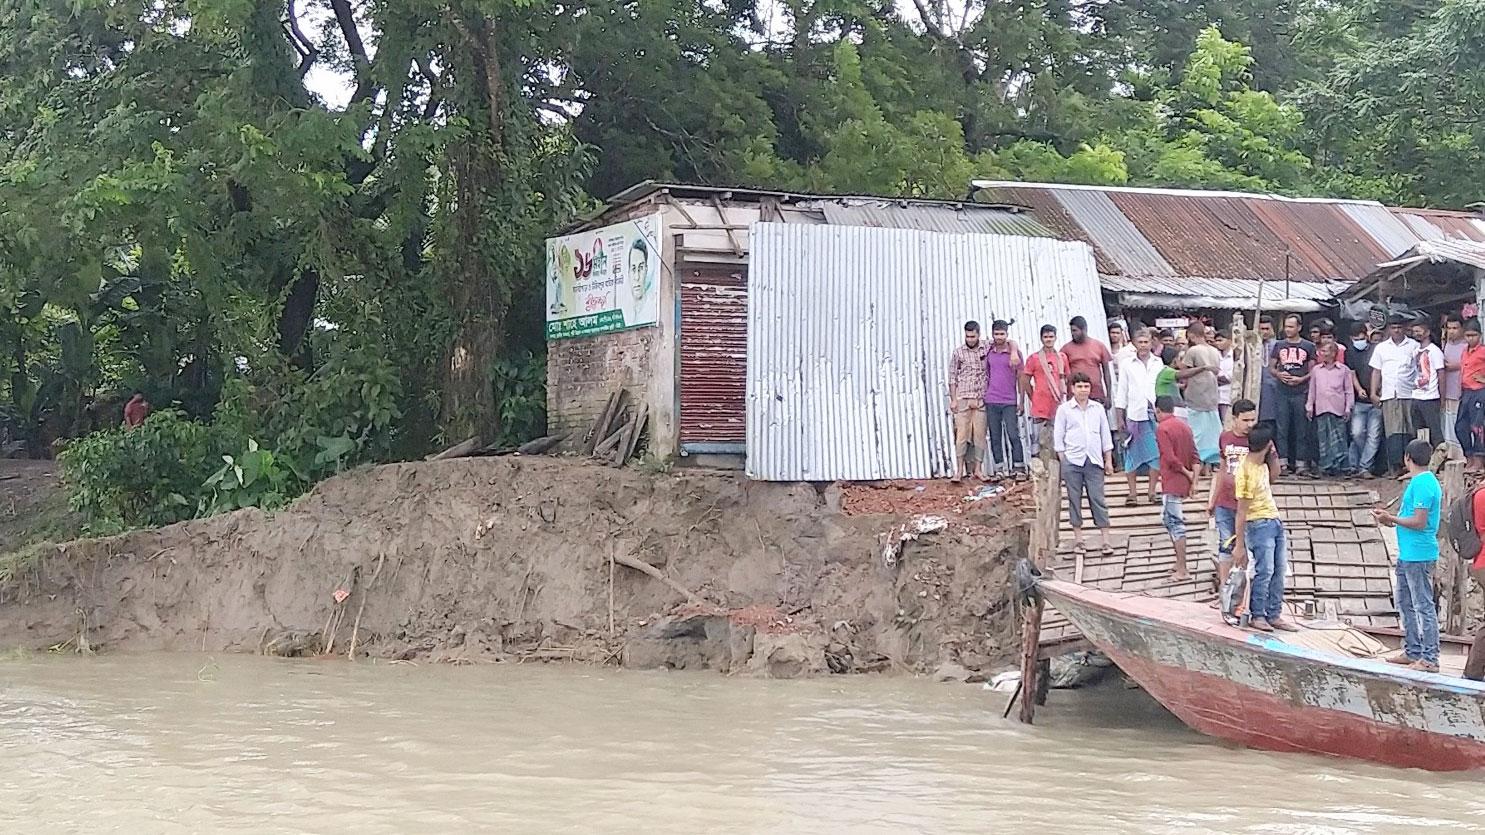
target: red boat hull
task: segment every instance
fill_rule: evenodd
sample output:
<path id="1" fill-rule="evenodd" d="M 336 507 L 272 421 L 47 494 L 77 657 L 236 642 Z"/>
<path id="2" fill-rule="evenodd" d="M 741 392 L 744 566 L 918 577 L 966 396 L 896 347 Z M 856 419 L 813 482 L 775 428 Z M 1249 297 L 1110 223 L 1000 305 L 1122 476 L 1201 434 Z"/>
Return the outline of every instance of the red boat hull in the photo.
<path id="1" fill-rule="evenodd" d="M 1376 661 L 1356 659 L 1285 645 L 1280 639 L 1227 627 L 1206 606 L 1101 592 L 1066 583 L 1046 582 L 1041 585 L 1048 597 L 1101 651 L 1187 725 L 1204 734 L 1259 749 L 1336 755 L 1396 766 L 1443 771 L 1485 768 L 1485 685 L 1441 675 L 1414 672 Z"/>

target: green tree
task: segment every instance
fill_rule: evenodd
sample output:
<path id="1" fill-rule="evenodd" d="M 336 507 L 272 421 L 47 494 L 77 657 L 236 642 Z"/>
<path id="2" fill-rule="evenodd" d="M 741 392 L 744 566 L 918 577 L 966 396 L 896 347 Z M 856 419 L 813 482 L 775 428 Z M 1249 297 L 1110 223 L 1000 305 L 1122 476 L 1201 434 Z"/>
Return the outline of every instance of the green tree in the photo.
<path id="1" fill-rule="evenodd" d="M 1460 208 L 1480 198 L 1485 181 L 1485 127 L 1479 118 L 1485 101 L 1485 61 L 1478 49 L 1485 32 L 1485 3 L 1480 0 L 1444 0 L 1432 4 L 1387 0 L 1371 0 L 1317 11 L 1302 34 L 1313 50 L 1330 54 L 1329 69 L 1321 80 L 1300 86 L 1295 97 L 1306 116 L 1311 151 L 1325 172 L 1327 191 L 1359 193 L 1402 202 Z"/>

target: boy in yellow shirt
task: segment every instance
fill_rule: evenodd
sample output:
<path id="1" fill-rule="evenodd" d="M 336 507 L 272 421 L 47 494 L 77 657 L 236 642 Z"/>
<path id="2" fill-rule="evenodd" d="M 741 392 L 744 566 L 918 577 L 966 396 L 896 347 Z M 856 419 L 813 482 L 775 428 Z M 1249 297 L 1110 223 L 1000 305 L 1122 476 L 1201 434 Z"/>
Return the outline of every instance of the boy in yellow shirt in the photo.
<path id="1" fill-rule="evenodd" d="M 1273 440 L 1273 429 L 1261 424 L 1248 433 L 1249 451 L 1234 476 L 1234 490 L 1238 505 L 1235 523 L 1234 570 L 1245 569 L 1250 552 L 1254 568 L 1249 598 L 1252 628 L 1265 632 L 1298 630 L 1281 616 L 1287 561 L 1286 537 L 1272 493 L 1267 456 Z"/>

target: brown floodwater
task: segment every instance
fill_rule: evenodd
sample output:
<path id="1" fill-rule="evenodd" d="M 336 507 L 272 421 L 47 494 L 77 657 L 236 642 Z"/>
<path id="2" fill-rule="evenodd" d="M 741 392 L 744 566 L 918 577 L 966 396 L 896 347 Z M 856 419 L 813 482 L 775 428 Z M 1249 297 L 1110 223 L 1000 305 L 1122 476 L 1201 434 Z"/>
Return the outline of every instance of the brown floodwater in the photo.
<path id="1" fill-rule="evenodd" d="M 87 658 L 38 656 L 0 661 L 0 832 L 770 832 L 1321 833 L 1485 831 L 1485 797 L 1479 775 L 1442 775 L 1319 758 L 1233 749 L 1190 732 L 1140 693 L 1116 687 L 1089 692 L 1055 692 L 1033 728 L 1000 718 L 1005 694 L 911 679 L 858 677 L 786 681 L 525 665 L 457 667 L 302 661 L 227 655 L 122 655 Z"/>

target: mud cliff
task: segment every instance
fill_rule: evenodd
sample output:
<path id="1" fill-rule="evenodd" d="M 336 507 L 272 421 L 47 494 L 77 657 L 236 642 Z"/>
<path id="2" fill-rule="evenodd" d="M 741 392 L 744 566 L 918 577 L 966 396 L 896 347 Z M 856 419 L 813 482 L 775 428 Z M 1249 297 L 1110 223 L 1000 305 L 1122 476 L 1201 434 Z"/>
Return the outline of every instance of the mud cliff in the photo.
<path id="1" fill-rule="evenodd" d="M 883 515 L 847 516 L 836 487 L 751 482 L 737 475 L 706 473 L 655 475 L 554 459 L 509 457 L 391 465 L 352 472 L 326 482 L 288 508 L 272 514 L 251 510 L 111 538 L 73 542 L 50 550 L 0 585 L 0 647 L 264 652 L 289 655 L 350 654 L 385 658 L 453 661 L 565 659 L 636 666 L 699 667 L 780 675 L 877 670 L 928 670 L 947 660 L 983 670 L 1014 652 L 1008 564 L 1026 548 L 1020 526 L 993 506 L 953 520 L 949 529 L 910 542 L 895 562 L 882 559 L 884 534 L 904 519 Z"/>

